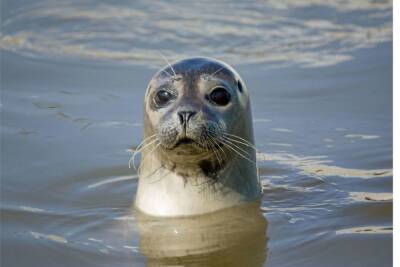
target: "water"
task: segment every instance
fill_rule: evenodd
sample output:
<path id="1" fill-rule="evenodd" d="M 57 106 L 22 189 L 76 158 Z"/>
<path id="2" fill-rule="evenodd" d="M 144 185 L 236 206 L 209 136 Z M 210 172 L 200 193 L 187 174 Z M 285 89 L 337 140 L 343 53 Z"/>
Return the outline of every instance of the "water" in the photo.
<path id="1" fill-rule="evenodd" d="M 200 1 L 196 4 L 183 1 L 149 3 L 144 1 L 64 1 L 60 3 L 49 1 L 2 1 L 1 66 L 1 266 L 129 266 L 190 265 L 285 266 L 392 266 L 392 260 L 392 3 L 388 1 L 324 1 L 230 2 Z M 250 90 L 261 178 L 265 192 L 261 209 L 235 209 L 196 219 L 156 220 L 142 217 L 131 210 L 138 178 L 128 166 L 130 149 L 141 142 L 143 96 L 148 81 L 163 61 L 158 49 L 170 60 L 197 55 L 210 56 L 225 60 L 238 70 Z"/>

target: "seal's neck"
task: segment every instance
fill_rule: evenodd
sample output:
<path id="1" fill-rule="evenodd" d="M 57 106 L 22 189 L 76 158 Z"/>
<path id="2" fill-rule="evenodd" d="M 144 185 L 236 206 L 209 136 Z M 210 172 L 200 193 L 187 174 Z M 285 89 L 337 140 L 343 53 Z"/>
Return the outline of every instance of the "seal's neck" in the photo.
<path id="1" fill-rule="evenodd" d="M 177 216 L 187 216 L 207 213 L 226 208 L 235 206 L 239 204 L 259 199 L 261 192 L 256 170 L 257 167 L 236 157 L 231 159 L 228 164 L 213 177 L 207 176 L 201 169 L 201 167 L 193 168 L 189 168 L 183 173 L 165 166 L 165 162 L 161 161 L 156 155 L 144 153 L 140 169 L 139 181 L 135 204 L 138 209 L 145 213 L 156 216 L 172 217 Z"/>

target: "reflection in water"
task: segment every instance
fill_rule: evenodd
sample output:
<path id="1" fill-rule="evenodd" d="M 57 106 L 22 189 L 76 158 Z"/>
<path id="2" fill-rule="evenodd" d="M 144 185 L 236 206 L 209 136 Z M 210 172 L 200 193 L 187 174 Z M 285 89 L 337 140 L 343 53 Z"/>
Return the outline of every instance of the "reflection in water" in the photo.
<path id="1" fill-rule="evenodd" d="M 1 8 L 2 30 L 0 34 L 1 66 L 1 194 L 1 266 L 105 266 L 132 267 L 148 265 L 245 266 L 344 266 L 359 267 L 392 266 L 393 185 L 392 156 L 392 0 L 365 0 L 196 1 L 181 1 L 25 0 L 3 0 Z M 125 149 L 139 144 L 142 137 L 142 102 L 145 88 L 156 65 L 165 64 L 157 49 L 171 61 L 193 55 L 211 56 L 226 61 L 239 69 L 251 89 L 255 138 L 259 152 L 257 156 L 264 192 L 262 207 L 268 220 L 268 245 L 266 234 L 266 222 L 257 208 L 225 211 L 193 218 L 160 220 L 130 213 L 137 186 L 137 176 L 127 166 L 129 156 Z M 141 238 L 136 230 L 138 219 Z"/>
<path id="2" fill-rule="evenodd" d="M 266 261 L 267 251 L 267 239 L 266 234 L 267 226 L 267 222 L 259 208 L 259 203 L 236 207 L 205 215 L 180 218 L 156 218 L 148 216 L 136 211 L 137 224 L 140 236 L 140 251 L 146 256 L 148 266 L 260 266 Z"/>

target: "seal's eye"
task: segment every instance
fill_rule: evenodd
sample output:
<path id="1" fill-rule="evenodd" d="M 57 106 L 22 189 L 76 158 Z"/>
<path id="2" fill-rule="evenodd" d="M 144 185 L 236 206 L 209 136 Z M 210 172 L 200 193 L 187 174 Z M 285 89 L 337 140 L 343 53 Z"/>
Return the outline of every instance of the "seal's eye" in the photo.
<path id="1" fill-rule="evenodd" d="M 229 103 L 231 99 L 231 95 L 229 93 L 225 88 L 221 87 L 218 87 L 214 89 L 209 96 L 209 99 L 214 103 L 218 105 L 224 106 L 228 104 Z"/>
<path id="2" fill-rule="evenodd" d="M 164 106 L 174 99 L 174 95 L 169 92 L 165 90 L 161 90 L 157 92 L 154 99 L 155 104 L 160 107 Z"/>

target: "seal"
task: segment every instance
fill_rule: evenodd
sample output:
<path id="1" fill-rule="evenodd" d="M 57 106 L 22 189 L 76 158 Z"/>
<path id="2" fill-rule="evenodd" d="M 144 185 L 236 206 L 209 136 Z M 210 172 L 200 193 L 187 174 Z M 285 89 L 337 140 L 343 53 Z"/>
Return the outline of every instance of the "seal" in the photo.
<path id="1" fill-rule="evenodd" d="M 188 58 L 166 66 L 157 72 L 151 80 L 145 94 L 144 117 L 144 140 L 136 149 L 141 153 L 141 161 L 139 169 L 139 180 L 135 204 L 136 208 L 149 215 L 165 217 L 187 216 L 203 214 L 259 200 L 262 193 L 257 171 L 249 93 L 244 82 L 233 68 L 225 63 L 211 58 Z"/>

